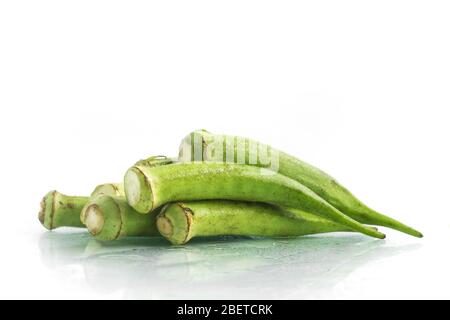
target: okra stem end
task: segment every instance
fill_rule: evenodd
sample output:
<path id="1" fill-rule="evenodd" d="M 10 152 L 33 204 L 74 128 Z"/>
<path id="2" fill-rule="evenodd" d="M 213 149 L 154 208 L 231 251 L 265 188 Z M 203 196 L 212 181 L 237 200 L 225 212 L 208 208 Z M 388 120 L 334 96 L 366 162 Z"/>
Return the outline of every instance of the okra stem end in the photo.
<path id="1" fill-rule="evenodd" d="M 166 216 L 162 216 L 157 219 L 157 227 L 162 236 L 166 237 L 170 237 L 172 236 L 174 231 L 173 226 L 170 220 L 165 217 Z"/>
<path id="2" fill-rule="evenodd" d="M 158 215 L 156 224 L 158 229 L 162 236 L 175 245 L 181 245 L 187 243 L 192 237 L 192 223 L 193 217 L 192 212 L 188 209 L 184 207 L 182 203 L 170 203 L 164 207 L 159 215 Z"/>
<path id="3" fill-rule="evenodd" d="M 60 193 L 55 190 L 48 192 L 41 201 L 40 206 L 40 210 L 38 216 L 38 218 L 41 223 L 46 229 L 51 230 L 55 229 L 54 223 L 55 205 L 55 199 L 59 194 Z"/>
<path id="4" fill-rule="evenodd" d="M 45 221 L 45 199 L 44 197 L 41 201 L 40 206 L 40 210 L 38 216 L 38 218 L 41 224 L 44 225 Z"/>
<path id="5" fill-rule="evenodd" d="M 152 189 L 150 183 L 144 173 L 140 170 L 138 166 L 133 166 L 135 167 L 130 168 L 125 175 L 124 183 L 125 189 L 126 198 L 130 206 L 134 208 L 138 212 L 145 214 L 149 213 L 153 208 L 153 198 Z"/>
<path id="6" fill-rule="evenodd" d="M 98 240 L 108 241 L 117 239 L 121 236 L 122 226 L 123 225 L 121 208 L 116 202 L 114 197 L 107 195 L 101 195 L 96 198 L 94 203 L 88 205 L 85 210 L 85 220 L 84 220 L 86 227 L 91 234 L 93 236 Z"/>
<path id="7" fill-rule="evenodd" d="M 98 205 L 92 204 L 87 207 L 84 213 L 84 222 L 86 225 L 89 232 L 94 236 L 98 235 L 102 230 L 104 225 L 104 217 L 103 213 L 101 209 Z"/>

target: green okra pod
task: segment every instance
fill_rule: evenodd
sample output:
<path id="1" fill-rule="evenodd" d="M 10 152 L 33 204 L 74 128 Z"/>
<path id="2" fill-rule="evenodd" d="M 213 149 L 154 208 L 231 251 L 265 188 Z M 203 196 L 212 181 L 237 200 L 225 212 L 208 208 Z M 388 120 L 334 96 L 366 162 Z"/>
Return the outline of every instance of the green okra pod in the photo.
<path id="1" fill-rule="evenodd" d="M 262 143 L 243 137 L 212 134 L 204 130 L 199 130 L 193 132 L 184 138 L 180 147 L 180 159 L 185 162 L 194 160 L 230 162 L 245 164 L 268 168 L 293 179 L 303 184 L 336 208 L 353 219 L 361 223 L 388 227 L 417 237 L 423 237 L 420 232 L 396 220 L 371 209 L 354 196 L 351 192 L 326 173 L 319 169 L 305 162 Z"/>
<path id="2" fill-rule="evenodd" d="M 193 162 L 191 163 L 180 163 L 157 167 L 135 166 L 129 169 L 125 175 L 124 182 L 126 197 L 129 204 L 137 211 L 145 214 L 167 203 L 178 201 L 211 200 L 217 199 L 259 202 L 264 202 L 276 205 L 295 208 L 312 213 L 359 232 L 378 238 L 384 238 L 385 235 L 346 216 L 300 183 L 294 180 L 266 169 L 253 166 L 225 163 L 205 163 Z"/>
<path id="3" fill-rule="evenodd" d="M 107 184 L 102 184 L 97 186 L 91 194 L 90 197 L 92 198 L 96 196 L 104 194 L 107 195 L 115 196 L 119 197 L 125 195 L 123 183 L 105 183 Z"/>
<path id="4" fill-rule="evenodd" d="M 43 226 L 50 230 L 61 227 L 71 227 L 84 228 L 83 218 L 84 216 L 84 210 L 91 199 L 101 194 L 104 194 L 118 196 L 124 196 L 123 184 L 108 183 L 97 186 L 90 197 L 80 196 L 70 196 L 62 194 L 57 191 L 51 191 L 41 200 L 41 208 L 38 217 Z"/>
<path id="5" fill-rule="evenodd" d="M 38 216 L 38 218 L 42 225 L 49 230 L 52 230 L 61 227 L 76 227 L 80 228 L 84 227 L 80 220 L 80 213 L 82 209 L 88 201 L 89 197 L 70 196 L 62 194 L 57 191 L 51 191 L 45 195 L 41 202 L 41 207 Z"/>
<path id="6" fill-rule="evenodd" d="M 105 195 L 119 197 L 123 197 L 125 196 L 124 187 L 122 183 L 108 183 L 97 186 L 91 194 L 91 195 L 89 199 L 84 206 L 79 214 L 79 219 L 84 226 L 85 224 L 86 210 L 89 206 L 90 204 L 94 203 L 96 198 L 99 196 Z"/>
<path id="7" fill-rule="evenodd" d="M 99 195 L 108 195 L 117 197 L 121 197 L 125 196 L 124 186 L 123 183 L 106 183 L 97 186 L 91 194 L 90 197 L 93 198 Z M 152 156 L 146 159 L 140 160 L 134 165 L 153 167 L 170 164 L 175 162 L 175 160 L 171 158 L 164 156 Z"/>
<path id="8" fill-rule="evenodd" d="M 119 197 L 124 197 L 125 193 L 124 192 L 123 184 L 119 183 L 106 183 L 96 187 L 89 197 L 79 196 L 67 196 L 56 191 L 52 191 L 45 195 L 40 204 L 41 207 L 38 215 L 38 219 L 44 227 L 50 230 L 61 227 L 77 227 L 82 228 L 86 226 L 84 224 L 85 210 L 91 201 L 100 195 L 107 195 Z M 146 159 L 138 161 L 137 164 L 151 167 L 173 163 L 176 160 L 163 156 L 153 156 Z"/>
<path id="9" fill-rule="evenodd" d="M 262 203 L 219 200 L 199 201 L 171 203 L 164 206 L 158 216 L 156 222 L 158 229 L 162 236 L 175 245 L 184 244 L 194 237 L 230 235 L 277 237 L 299 236 L 323 233 L 349 231 L 351 230 L 333 222 L 295 209 L 285 209 L 268 204 Z"/>
<path id="10" fill-rule="evenodd" d="M 121 198 L 126 196 L 125 195 L 124 187 L 123 183 L 108 183 L 97 186 L 91 194 L 90 198 L 82 210 L 80 214 L 80 219 L 83 224 L 85 223 L 86 210 L 90 204 L 95 203 L 97 196 L 102 195 L 107 195 Z M 174 163 L 175 160 L 165 156 L 153 156 L 136 162 L 136 165 L 140 165 L 150 167 L 165 165 L 169 164 Z"/>
<path id="11" fill-rule="evenodd" d="M 137 212 L 128 204 L 124 198 L 116 197 L 108 195 L 99 195 L 90 201 L 85 210 L 84 222 L 89 232 L 97 239 L 107 241 L 116 239 L 127 236 L 155 236 L 159 235 L 156 226 L 156 219 L 155 215 L 143 215 Z"/>

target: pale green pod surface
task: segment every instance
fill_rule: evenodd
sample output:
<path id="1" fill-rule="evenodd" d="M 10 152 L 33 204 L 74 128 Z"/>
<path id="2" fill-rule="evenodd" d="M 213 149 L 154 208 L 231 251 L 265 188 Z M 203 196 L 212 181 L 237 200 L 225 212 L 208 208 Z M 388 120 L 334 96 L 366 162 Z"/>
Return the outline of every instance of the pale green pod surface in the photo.
<path id="1" fill-rule="evenodd" d="M 98 185 L 91 194 L 90 196 L 93 197 L 104 194 L 105 195 L 118 196 L 116 197 L 124 196 L 125 193 L 123 183 L 105 183 L 107 184 Z"/>
<path id="2" fill-rule="evenodd" d="M 91 203 L 95 202 L 97 196 L 102 195 L 107 195 L 117 197 L 124 197 L 125 195 L 124 187 L 123 183 L 105 183 L 107 184 L 102 184 L 96 187 L 92 193 L 89 201 L 84 207 L 81 212 L 79 218 L 83 224 L 85 223 L 86 209 Z M 135 164 L 143 166 L 153 167 L 170 164 L 175 162 L 175 160 L 165 156 L 152 156 L 146 159 L 140 160 Z"/>
<path id="3" fill-rule="evenodd" d="M 109 195 L 113 196 L 120 197 L 124 196 L 125 194 L 123 183 L 107 183 L 105 184 L 98 185 L 90 195 L 92 198 L 98 195 Z M 135 165 L 145 166 L 152 167 L 170 164 L 175 163 L 175 160 L 166 156 L 152 156 L 146 159 L 141 160 L 137 161 Z"/>
<path id="4" fill-rule="evenodd" d="M 252 165 L 267 168 L 298 181 L 313 191 L 336 208 L 353 219 L 362 223 L 388 227 L 418 237 L 423 237 L 420 232 L 394 219 L 375 211 L 367 206 L 358 199 L 347 189 L 325 172 L 305 162 L 269 146 L 247 138 L 223 135 L 215 135 L 203 130 L 193 132 L 184 138 L 180 146 L 180 160 L 185 161 L 199 160 L 206 161 L 216 161 L 231 162 Z"/>
<path id="5" fill-rule="evenodd" d="M 164 206 L 157 218 L 157 226 L 160 233 L 173 244 L 186 244 L 191 238 L 198 237 L 216 236 L 227 235 L 277 237 L 300 236 L 322 233 L 352 231 L 343 226 L 298 210 L 294 213 L 282 208 L 268 204 L 220 200 L 212 200 L 210 201 L 201 201 L 170 203 Z"/>
<path id="6" fill-rule="evenodd" d="M 85 204 L 88 202 L 89 197 L 68 196 L 60 193 L 57 191 L 51 191 L 41 200 L 41 208 L 38 217 L 42 225 L 49 230 L 52 230 L 61 227 L 77 227 L 79 228 L 84 227 L 80 220 L 80 213 Z"/>
<path id="7" fill-rule="evenodd" d="M 85 222 L 86 210 L 89 205 L 94 202 L 97 197 L 102 195 L 106 195 L 118 197 L 124 197 L 125 195 L 124 187 L 122 183 L 105 183 L 107 184 L 102 184 L 97 186 L 91 194 L 90 198 L 89 199 L 81 211 L 79 215 L 79 219 L 84 226 Z"/>
<path id="8" fill-rule="evenodd" d="M 96 239 L 105 241 L 114 240 L 122 237 L 131 236 L 155 236 L 159 235 L 156 226 L 155 215 L 142 215 L 129 206 L 125 199 L 107 195 L 99 195 L 91 200 L 85 211 L 85 223 L 88 230 Z"/>
<path id="9" fill-rule="evenodd" d="M 169 158 L 170 157 L 159 155 L 161 156 L 152 156 L 146 159 L 140 160 L 134 164 L 136 165 L 140 165 L 152 167 L 157 166 L 165 165 L 174 163 L 178 161 L 177 159 Z"/>
<path id="10" fill-rule="evenodd" d="M 145 166 L 134 166 L 127 171 L 124 181 L 126 197 L 129 204 L 137 211 L 145 214 L 167 203 L 176 201 L 211 200 L 215 199 L 262 202 L 299 209 L 312 213 L 367 235 L 379 238 L 385 238 L 383 234 L 359 223 L 346 216 L 300 183 L 292 179 L 265 169 L 252 166 L 227 163 L 204 163 L 192 162 L 174 164 L 150 168 Z"/>

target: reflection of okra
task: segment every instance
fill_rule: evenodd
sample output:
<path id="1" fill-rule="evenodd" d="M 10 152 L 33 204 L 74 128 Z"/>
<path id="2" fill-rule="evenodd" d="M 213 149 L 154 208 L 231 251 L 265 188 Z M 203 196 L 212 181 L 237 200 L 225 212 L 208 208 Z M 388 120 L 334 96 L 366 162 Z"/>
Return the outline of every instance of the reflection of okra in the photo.
<path id="1" fill-rule="evenodd" d="M 268 167 L 271 159 L 278 162 L 274 165 L 277 172 L 293 179 L 303 184 L 343 213 L 355 220 L 365 224 L 370 224 L 388 227 L 418 237 L 423 237 L 420 232 L 402 223 L 375 211 L 365 205 L 335 179 L 319 169 L 290 155 L 250 139 L 236 136 L 215 135 L 203 130 L 191 132 L 182 142 L 180 148 L 180 159 L 187 161 L 194 160 L 235 162 L 264 167 Z"/>
<path id="2" fill-rule="evenodd" d="M 57 191 L 51 191 L 41 200 L 41 208 L 38 216 L 39 220 L 43 226 L 50 230 L 61 227 L 84 227 L 80 220 L 80 212 L 89 199 L 88 197 L 69 196 L 62 194 Z"/>
<path id="3" fill-rule="evenodd" d="M 186 244 L 192 237 L 207 236 L 232 235 L 279 237 L 288 236 L 297 236 L 350 230 L 342 226 L 296 209 L 288 210 L 268 204 L 219 200 L 214 201 L 201 201 L 170 203 L 164 206 L 157 219 L 157 225 L 159 232 L 173 244 Z"/>
<path id="4" fill-rule="evenodd" d="M 208 200 L 218 199 L 243 201 L 264 202 L 304 210 L 331 220 L 334 222 L 373 237 L 384 238 L 384 234 L 361 224 L 346 216 L 300 183 L 282 175 L 267 172 L 267 169 L 244 165 L 217 163 L 197 163 L 180 163 L 150 168 L 146 166 L 135 166 L 129 169 L 125 176 L 125 191 L 128 202 L 133 208 L 142 213 L 148 213 L 164 204 L 177 201 Z"/>
<path id="5" fill-rule="evenodd" d="M 99 195 L 90 201 L 85 210 L 84 222 L 89 232 L 98 240 L 114 240 L 126 236 L 155 236 L 159 234 L 156 228 L 155 219 L 155 215 L 143 215 L 137 212 L 127 204 L 124 198 L 115 197 L 107 195 Z"/>

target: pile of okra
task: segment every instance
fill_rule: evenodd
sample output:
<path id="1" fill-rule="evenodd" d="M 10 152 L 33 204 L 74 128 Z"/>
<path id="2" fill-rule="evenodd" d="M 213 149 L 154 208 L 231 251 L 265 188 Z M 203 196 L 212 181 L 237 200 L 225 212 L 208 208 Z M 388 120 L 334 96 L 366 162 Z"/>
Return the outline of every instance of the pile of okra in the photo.
<path id="1" fill-rule="evenodd" d="M 420 232 L 392 218 L 377 212 L 364 204 L 331 176 L 310 164 L 260 142 L 242 137 L 213 134 L 204 130 L 198 130 L 187 135 L 181 142 L 178 157 L 153 156 L 139 161 L 126 171 L 123 182 L 102 184 L 96 187 L 90 196 L 68 196 L 55 191 L 50 192 L 42 199 L 39 219 L 43 226 L 50 230 L 60 227 L 71 227 L 86 228 L 94 238 L 104 241 L 116 240 L 122 237 L 161 236 L 176 245 L 184 244 L 194 237 L 227 236 L 289 237 L 334 232 L 359 232 L 382 240 L 386 236 L 373 226 L 382 226 L 394 229 L 416 237 L 423 237 Z"/>

